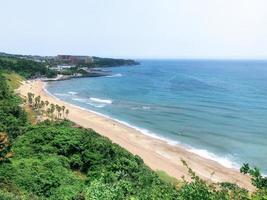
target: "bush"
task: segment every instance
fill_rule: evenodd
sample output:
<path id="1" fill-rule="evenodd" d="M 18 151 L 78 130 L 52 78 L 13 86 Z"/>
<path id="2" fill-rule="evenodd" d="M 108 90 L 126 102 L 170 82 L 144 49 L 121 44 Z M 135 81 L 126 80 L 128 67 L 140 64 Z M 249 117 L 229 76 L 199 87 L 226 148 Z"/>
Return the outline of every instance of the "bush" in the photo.
<path id="1" fill-rule="evenodd" d="M 251 168 L 247 163 L 241 168 L 241 172 L 252 176 L 252 183 L 259 189 L 249 197 L 248 191 L 230 183 L 212 184 L 208 183 L 197 176 L 187 164 L 183 161 L 185 167 L 187 167 L 192 180 L 191 182 L 183 181 L 176 185 L 176 181 L 161 173 L 161 177 L 144 164 L 143 160 L 139 157 L 135 156 L 106 138 L 101 136 L 92 130 L 73 128 L 73 123 L 66 121 L 53 122 L 45 121 L 36 125 L 30 125 L 23 110 L 19 106 L 20 100 L 14 96 L 7 86 L 5 80 L 0 73 L 0 132 L 4 131 L 8 133 L 12 146 L 11 150 L 14 156 L 6 159 L 6 155 L 10 152 L 10 142 L 6 143 L 7 136 L 1 137 L 0 142 L 0 154 L 5 157 L 0 164 L 0 199 L 23 199 L 41 200 L 48 199 L 59 200 L 116 199 L 138 199 L 195 200 L 232 200 L 236 199 L 245 200 L 249 199 L 260 200 L 267 199 L 267 178 L 262 176 L 257 168 Z"/>

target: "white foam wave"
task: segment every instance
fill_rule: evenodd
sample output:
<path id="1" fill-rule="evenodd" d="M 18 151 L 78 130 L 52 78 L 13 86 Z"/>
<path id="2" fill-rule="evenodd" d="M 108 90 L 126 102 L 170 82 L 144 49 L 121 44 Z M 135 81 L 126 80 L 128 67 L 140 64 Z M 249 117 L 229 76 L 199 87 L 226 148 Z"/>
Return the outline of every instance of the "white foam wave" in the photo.
<path id="1" fill-rule="evenodd" d="M 95 107 L 101 108 L 107 106 L 102 104 L 100 105 L 95 105 Z"/>
<path id="2" fill-rule="evenodd" d="M 117 74 L 106 76 L 107 77 L 121 77 L 123 75 L 119 73 Z"/>
<path id="3" fill-rule="evenodd" d="M 110 118 L 118 122 L 134 129 L 142 133 L 143 134 L 154 138 L 157 139 L 164 141 L 173 146 L 177 145 L 178 144 L 180 143 L 178 141 L 174 141 L 162 136 L 160 136 L 157 134 L 146 129 L 138 127 L 128 123 L 129 122 L 122 121 L 115 118 L 112 118 L 108 116 L 108 118 Z"/>
<path id="4" fill-rule="evenodd" d="M 142 106 L 142 109 L 146 110 L 150 110 L 150 107 L 148 106 Z"/>
<path id="5" fill-rule="evenodd" d="M 196 154 L 202 157 L 206 158 L 210 160 L 213 160 L 218 163 L 228 168 L 234 168 L 239 169 L 240 167 L 241 166 L 231 160 L 230 156 L 226 156 L 222 157 L 208 151 L 204 149 L 197 149 L 192 147 L 188 145 L 182 144 L 183 147 L 188 151 Z M 157 134 L 149 131 L 149 130 L 137 127 L 138 126 L 134 126 L 128 123 L 98 112 L 88 109 L 76 105 L 70 104 L 73 106 L 78 108 L 82 110 L 88 111 L 104 117 L 118 122 L 125 125 L 130 127 L 140 132 L 145 135 L 167 142 L 170 145 L 175 146 L 179 144 L 181 145 L 181 143 L 177 141 L 171 140 L 167 138 L 160 136 Z M 59 100 L 59 99 L 48 91 L 45 86 L 44 84 L 43 90 L 44 88 L 44 91 L 55 98 Z M 266 176 L 266 174 L 263 175 Z"/>
<path id="6" fill-rule="evenodd" d="M 77 92 L 69 91 L 68 93 L 72 95 L 77 95 L 78 93 Z"/>
<path id="7" fill-rule="evenodd" d="M 86 104 L 90 105 L 94 107 L 101 108 L 107 106 L 103 104 L 98 104 L 98 105 L 87 102 Z"/>
<path id="8" fill-rule="evenodd" d="M 236 163 L 232 161 L 231 160 L 230 155 L 226 156 L 219 156 L 204 149 L 198 149 L 190 147 L 187 147 L 189 148 L 185 148 L 189 151 L 200 156 L 208 159 L 211 160 L 215 161 L 219 163 L 225 167 L 230 168 L 239 168 L 240 166 Z"/>
<path id="9" fill-rule="evenodd" d="M 72 98 L 72 100 L 80 102 L 86 102 L 87 100 L 88 99 L 76 98 Z"/>
<path id="10" fill-rule="evenodd" d="M 152 108 L 150 106 L 146 106 L 138 107 L 134 106 L 136 107 L 131 107 L 132 110 L 149 110 Z"/>
<path id="11" fill-rule="evenodd" d="M 90 100 L 95 102 L 108 104 L 112 104 L 112 100 L 104 99 L 95 98 L 91 97 Z"/>
<path id="12" fill-rule="evenodd" d="M 53 93 L 54 95 L 59 96 L 68 96 L 68 94 L 62 93 Z"/>

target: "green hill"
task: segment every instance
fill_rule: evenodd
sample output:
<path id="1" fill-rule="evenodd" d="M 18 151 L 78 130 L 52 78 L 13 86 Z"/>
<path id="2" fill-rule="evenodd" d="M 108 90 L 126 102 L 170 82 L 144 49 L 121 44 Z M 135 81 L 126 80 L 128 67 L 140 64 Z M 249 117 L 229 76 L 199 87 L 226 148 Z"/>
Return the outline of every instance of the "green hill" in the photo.
<path id="1" fill-rule="evenodd" d="M 48 120 L 35 125 L 31 124 L 24 109 L 22 108 L 23 100 L 13 94 L 13 89 L 18 87 L 21 77 L 14 74 L 4 74 L 0 70 L 0 200 L 42 200 L 46 199 L 61 200 L 86 200 L 92 199 L 107 200 L 112 199 L 116 200 L 153 199 L 202 200 L 257 199 L 267 199 L 267 179 L 262 177 L 257 169 L 251 169 L 247 164 L 242 168 L 242 172 L 252 174 L 252 182 L 258 189 L 252 194 L 234 184 L 229 183 L 211 184 L 202 180 L 185 164 L 192 178 L 191 183 L 184 180 L 176 180 L 161 172 L 156 173 L 146 166 L 141 158 L 132 154 L 90 129 L 76 128 L 72 122 L 64 120 Z M 26 67 L 17 71 L 28 78 L 29 69 Z M 15 67 L 9 63 L 11 71 L 16 71 L 18 66 Z"/>

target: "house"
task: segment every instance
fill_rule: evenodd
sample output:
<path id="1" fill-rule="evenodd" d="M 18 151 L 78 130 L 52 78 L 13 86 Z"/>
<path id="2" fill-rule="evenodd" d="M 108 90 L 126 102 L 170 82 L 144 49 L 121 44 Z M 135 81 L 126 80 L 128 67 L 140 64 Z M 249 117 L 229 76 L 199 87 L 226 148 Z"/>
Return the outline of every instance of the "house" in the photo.
<path id="1" fill-rule="evenodd" d="M 72 65 L 83 64 L 88 64 L 93 62 L 93 58 L 89 56 L 81 56 L 65 55 L 59 55 L 55 58 L 61 63 Z"/>

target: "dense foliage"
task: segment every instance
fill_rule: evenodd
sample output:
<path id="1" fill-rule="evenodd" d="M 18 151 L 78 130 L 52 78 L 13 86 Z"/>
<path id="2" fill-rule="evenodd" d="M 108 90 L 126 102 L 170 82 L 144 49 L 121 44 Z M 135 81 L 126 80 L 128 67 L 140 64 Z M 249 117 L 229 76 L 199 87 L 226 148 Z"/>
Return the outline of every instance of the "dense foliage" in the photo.
<path id="1" fill-rule="evenodd" d="M 25 59 L 13 58 L 8 59 L 5 57 L 0 57 L 0 70 L 3 70 L 14 71 L 19 74 L 27 78 L 32 78 L 42 76 L 50 77 L 54 77 L 56 74 L 55 72 L 46 67 L 44 63 L 41 63 L 30 60 Z"/>
<path id="2" fill-rule="evenodd" d="M 178 198 L 178 193 L 174 186 L 159 179 L 157 175 L 147 167 L 139 157 L 133 155 L 91 130 L 72 128 L 71 122 L 52 122 L 48 121 L 35 125 L 31 125 L 27 122 L 26 115 L 19 105 L 22 102 L 9 89 L 4 77 L 1 76 L 0 90 L 1 106 L 1 131 L 6 131 L 12 140 L 12 150 L 13 157 L 0 162 L 0 199 L 129 199 L 132 197 L 139 199 L 150 199 L 151 196 L 155 199 L 174 199 Z M 0 154 L 5 152 L 0 148 Z"/>
<path id="3" fill-rule="evenodd" d="M 68 121 L 60 119 L 51 121 L 47 120 L 35 125 L 30 124 L 27 119 L 25 112 L 20 105 L 22 101 L 12 93 L 4 77 L 0 75 L 0 199 L 9 200 L 29 200 L 49 199 L 58 200 L 63 199 L 78 200 L 97 199 L 95 200 L 124 199 L 157 199 L 196 200 L 210 200 L 249 199 L 262 200 L 267 199 L 266 184 L 266 179 L 260 175 L 259 170 L 251 169 L 247 164 L 240 170 L 244 173 L 248 173 L 252 174 L 252 181 L 259 189 L 251 195 L 244 189 L 238 187 L 237 185 L 229 183 L 211 184 L 199 178 L 183 160 L 184 164 L 187 168 L 193 181 L 189 182 L 182 180 L 176 181 L 172 178 L 160 175 L 160 176 L 144 164 L 141 158 L 135 156 L 106 138 L 91 130 L 79 128 L 75 128 L 74 124 Z M 37 109 L 42 103 L 41 99 L 32 97 L 27 100 L 31 102 L 33 109 Z"/>
<path id="4" fill-rule="evenodd" d="M 19 137 L 13 145 L 13 150 L 15 157 L 11 159 L 11 163 L 6 163 L 0 167 L 0 180 L 4 185 L 6 191 L 11 190 L 13 186 L 18 189 L 17 196 L 25 195 L 26 198 L 38 199 L 38 197 L 44 197 L 52 199 L 128 199 L 132 197 L 147 199 L 152 196 L 156 199 L 173 199 L 178 198 L 178 193 L 174 187 L 160 180 L 155 173 L 145 166 L 140 158 L 132 155 L 123 149 L 107 140 L 91 130 L 87 130 L 72 128 L 68 122 L 57 123 L 45 122 L 33 127 L 29 127 L 25 134 Z"/>
<path id="5" fill-rule="evenodd" d="M 7 132 L 7 133 L 11 139 L 13 139 L 20 135 L 24 132 L 24 128 L 27 123 L 26 115 L 25 113 L 19 105 L 21 101 L 18 97 L 14 96 L 10 90 L 4 76 L 3 76 L 0 71 L 0 132 Z"/>
<path id="6" fill-rule="evenodd" d="M 70 67 L 72 68 L 65 69 L 60 72 L 60 74 L 64 75 L 68 75 L 81 74 L 86 76 L 87 74 L 88 76 L 88 72 L 83 69 L 82 69 L 78 67 Z"/>
<path id="7" fill-rule="evenodd" d="M 121 66 L 134 65 L 138 65 L 139 63 L 133 60 L 127 59 L 119 59 L 107 58 L 93 57 L 93 61 L 92 63 L 84 64 L 80 64 L 79 67 L 112 67 Z"/>
<path id="8" fill-rule="evenodd" d="M 247 163 L 243 165 L 240 170 L 241 173 L 247 174 L 251 175 L 252 179 L 251 177 L 252 183 L 253 185 L 260 189 L 265 189 L 263 188 L 267 189 L 267 177 L 263 177 L 260 172 L 260 170 L 256 167 L 251 168 L 248 163 L 247 165 Z"/>

